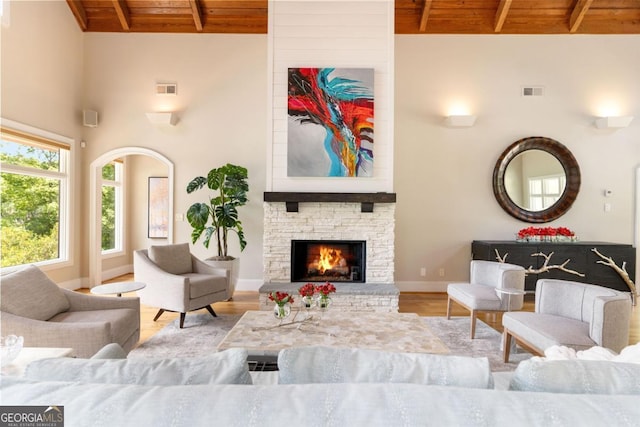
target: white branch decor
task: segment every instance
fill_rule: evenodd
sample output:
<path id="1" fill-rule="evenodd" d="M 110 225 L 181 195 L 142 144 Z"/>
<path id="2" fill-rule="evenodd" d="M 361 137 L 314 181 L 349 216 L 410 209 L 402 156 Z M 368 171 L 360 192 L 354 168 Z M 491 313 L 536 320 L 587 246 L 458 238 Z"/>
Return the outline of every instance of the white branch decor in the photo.
<path id="1" fill-rule="evenodd" d="M 585 277 L 585 274 L 577 271 L 566 268 L 566 266 L 572 259 L 567 259 L 564 263 L 557 265 L 549 265 L 550 260 L 554 253 L 553 251 L 548 255 L 541 252 L 531 254 L 531 256 L 542 256 L 545 260 L 543 266 L 538 269 L 534 269 L 531 265 L 525 271 L 529 274 L 538 274 L 546 272 L 555 269 L 559 270 L 582 277 Z"/>
<path id="2" fill-rule="evenodd" d="M 607 257 L 598 251 L 597 248 L 590 249 L 603 260 L 596 261 L 596 263 L 605 265 L 610 267 L 614 269 L 620 276 L 629 288 L 633 305 L 637 304 L 636 303 L 636 299 L 638 295 L 636 285 L 631 279 L 626 269 L 626 262 L 622 262 L 622 267 L 619 267 L 611 257 Z"/>
<path id="3" fill-rule="evenodd" d="M 508 255 L 508 251 L 504 256 L 501 256 L 498 250 L 499 249 L 494 249 L 494 250 L 496 254 L 496 258 L 498 262 L 502 263 L 506 263 L 506 259 Z"/>

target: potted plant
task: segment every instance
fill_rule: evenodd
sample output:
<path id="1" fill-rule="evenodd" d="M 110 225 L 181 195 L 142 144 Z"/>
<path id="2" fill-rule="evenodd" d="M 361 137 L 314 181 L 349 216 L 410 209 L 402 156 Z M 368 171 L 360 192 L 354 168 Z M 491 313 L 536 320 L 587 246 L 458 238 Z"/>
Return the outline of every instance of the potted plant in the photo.
<path id="1" fill-rule="evenodd" d="M 204 246 L 208 249 L 212 238 L 216 241 L 218 255 L 207 259 L 210 264 L 230 270 L 231 281 L 230 286 L 230 292 L 232 297 L 238 278 L 238 259 L 228 254 L 228 241 L 229 233 L 235 233 L 239 240 L 240 252 L 247 246 L 237 208 L 247 203 L 247 193 L 249 189 L 247 168 L 231 164 L 227 164 L 220 167 L 211 169 L 206 177 L 199 176 L 190 181 L 187 186 L 187 193 L 191 194 L 195 191 L 206 187 L 214 192 L 208 199 L 208 203 L 198 202 L 191 205 L 187 212 L 187 220 L 193 229 L 191 237 L 193 244 L 202 237 Z"/>

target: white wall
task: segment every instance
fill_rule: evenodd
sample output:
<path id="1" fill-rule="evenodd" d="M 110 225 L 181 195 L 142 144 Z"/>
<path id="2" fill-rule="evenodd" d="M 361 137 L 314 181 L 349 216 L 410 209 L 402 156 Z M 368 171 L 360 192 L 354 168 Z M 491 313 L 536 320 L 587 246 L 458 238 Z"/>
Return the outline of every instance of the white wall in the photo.
<path id="1" fill-rule="evenodd" d="M 272 77 L 270 113 L 272 121 L 270 148 L 267 169 L 267 191 L 379 192 L 393 192 L 393 36 L 394 2 L 389 0 L 356 0 L 348 1 L 314 0 L 288 1 L 270 0 L 269 8 L 270 73 Z M 365 178 L 292 178 L 287 176 L 287 75 L 288 69 L 294 67 L 374 68 L 374 176 Z"/>
<path id="2" fill-rule="evenodd" d="M 491 181 L 493 168 L 501 152 L 514 141 L 527 136 L 546 136 L 558 140 L 572 151 L 581 168 L 582 184 L 578 198 L 569 212 L 549 225 L 570 227 L 582 239 L 633 244 L 634 169 L 640 162 L 640 36 L 502 36 L 396 36 L 395 123 L 395 181 L 398 198 L 396 217 L 396 277 L 406 289 L 424 290 L 467 277 L 471 241 L 475 239 L 513 239 L 518 230 L 528 225 L 503 212 L 494 198 Z M 607 105 L 618 107 L 618 114 L 637 116 L 629 128 L 613 131 L 595 129 L 594 116 L 604 115 L 599 109 Z M 443 118 L 455 104 L 461 104 L 478 117 L 475 127 L 454 129 L 443 126 Z M 543 85 L 546 91 L 545 97 L 532 99 L 519 96 L 523 85 Z M 612 189 L 613 196 L 604 200 L 603 189 Z M 604 213 L 604 202 L 611 203 L 611 212 Z M 420 267 L 426 267 L 426 278 L 419 275 Z M 444 278 L 437 273 L 444 267 Z"/>
<path id="3" fill-rule="evenodd" d="M 79 141 L 82 133 L 81 121 L 82 99 L 82 49 L 83 37 L 65 1 L 11 1 L 4 5 L 8 15 L 3 17 L 1 37 L 1 72 L 0 115 L 5 118 Z M 82 232 L 84 221 L 80 211 L 82 182 L 78 174 L 71 183 L 72 223 L 71 266 L 55 269 L 44 267 L 50 277 L 58 282 L 72 282 L 70 286 L 78 285 L 84 257 L 79 248 L 83 236 Z M 77 174 L 81 169 L 82 151 L 75 142 L 72 146 L 72 168 Z"/>
<path id="4" fill-rule="evenodd" d="M 162 154 L 175 163 L 175 213 L 184 215 L 191 203 L 207 200 L 205 190 L 187 196 L 186 185 L 195 176 L 207 174 L 210 169 L 229 162 L 247 167 L 249 171 L 250 201 L 239 213 L 249 242 L 242 256 L 240 279 L 258 280 L 262 278 L 261 250 L 262 246 L 262 196 L 265 186 L 266 92 L 266 36 L 253 35 L 177 34 L 107 34 L 91 33 L 85 35 L 85 60 L 84 89 L 86 106 L 99 112 L 98 128 L 86 130 L 85 167 L 102 154 L 113 149 L 128 146 L 149 148 Z M 137 174 L 143 188 L 134 189 L 136 201 L 129 216 L 132 250 L 150 242 L 145 238 L 147 223 L 145 177 L 158 173 L 157 168 L 143 164 Z M 176 110 L 180 119 L 175 127 L 160 127 L 149 122 L 144 113 L 165 109 Z M 175 221 L 174 242 L 190 242 L 191 228 L 186 221 Z M 178 96 L 155 96 L 155 82 L 175 82 L 178 86 Z M 193 246 L 193 253 L 203 258 L 214 255 L 214 248 L 205 249 L 200 241 Z M 240 255 L 237 240 L 230 240 L 230 253 Z M 88 206 L 83 213 L 88 216 Z M 141 203 L 140 193 L 145 195 Z M 88 267 L 82 272 L 88 275 Z"/>

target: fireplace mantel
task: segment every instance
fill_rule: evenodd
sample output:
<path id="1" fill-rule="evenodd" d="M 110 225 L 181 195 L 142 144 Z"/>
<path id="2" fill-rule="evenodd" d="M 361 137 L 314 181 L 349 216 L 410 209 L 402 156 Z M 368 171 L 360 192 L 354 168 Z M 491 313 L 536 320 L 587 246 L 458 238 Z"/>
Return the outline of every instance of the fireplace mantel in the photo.
<path id="1" fill-rule="evenodd" d="M 361 203 L 361 212 L 365 212 L 369 213 L 373 212 L 374 203 L 396 203 L 396 193 L 387 193 L 383 192 L 373 193 L 340 193 L 318 192 L 264 192 L 264 202 L 285 202 L 287 212 L 298 212 L 298 203 L 304 202 L 341 203 Z"/>

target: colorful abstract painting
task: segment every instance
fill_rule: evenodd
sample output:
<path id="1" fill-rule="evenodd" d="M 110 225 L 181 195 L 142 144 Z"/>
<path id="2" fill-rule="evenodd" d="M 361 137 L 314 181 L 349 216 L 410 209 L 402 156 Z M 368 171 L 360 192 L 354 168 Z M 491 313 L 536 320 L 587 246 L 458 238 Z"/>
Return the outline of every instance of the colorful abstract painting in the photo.
<path id="1" fill-rule="evenodd" d="M 289 68 L 288 73 L 288 177 L 373 177 L 373 136 L 374 124 L 373 69 L 337 68 Z"/>

